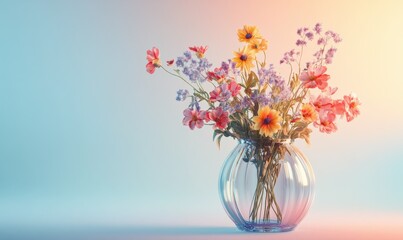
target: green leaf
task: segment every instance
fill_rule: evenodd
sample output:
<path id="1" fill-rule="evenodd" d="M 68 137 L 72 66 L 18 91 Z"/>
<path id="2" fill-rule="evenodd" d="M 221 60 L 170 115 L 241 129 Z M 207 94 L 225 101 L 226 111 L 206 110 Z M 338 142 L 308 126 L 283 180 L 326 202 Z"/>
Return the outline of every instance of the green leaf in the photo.
<path id="1" fill-rule="evenodd" d="M 213 142 L 218 134 L 222 134 L 224 132 L 218 129 L 216 129 L 213 134 Z"/>
<path id="2" fill-rule="evenodd" d="M 258 79 L 257 75 L 256 75 L 252 70 L 249 74 L 247 81 L 245 83 L 246 88 L 251 88 L 255 87 L 259 80 Z"/>
<path id="3" fill-rule="evenodd" d="M 220 150 L 220 146 L 221 138 L 224 136 L 222 134 L 218 136 L 220 137 L 217 138 L 217 145 Z"/>

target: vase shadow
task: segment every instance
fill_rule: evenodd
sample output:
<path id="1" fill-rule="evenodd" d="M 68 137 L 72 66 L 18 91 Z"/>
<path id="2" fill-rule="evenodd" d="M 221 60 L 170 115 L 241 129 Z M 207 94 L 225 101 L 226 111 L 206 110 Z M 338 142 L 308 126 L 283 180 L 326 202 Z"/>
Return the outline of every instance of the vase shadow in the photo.
<path id="1" fill-rule="evenodd" d="M 166 226 L 134 226 L 136 227 L 118 228 L 112 228 L 105 231 L 111 234 L 122 234 L 145 235 L 223 235 L 242 234 L 246 234 L 235 227 L 198 226 L 174 226 L 170 227 Z"/>

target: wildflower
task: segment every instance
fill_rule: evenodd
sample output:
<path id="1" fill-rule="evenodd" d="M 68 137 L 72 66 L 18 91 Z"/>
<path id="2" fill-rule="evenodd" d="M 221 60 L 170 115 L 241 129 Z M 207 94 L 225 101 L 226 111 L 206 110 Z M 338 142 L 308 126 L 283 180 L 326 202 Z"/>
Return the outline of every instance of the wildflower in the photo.
<path id="1" fill-rule="evenodd" d="M 313 40 L 314 36 L 315 35 L 311 32 L 307 32 L 306 34 L 305 32 L 305 36 L 310 40 Z"/>
<path id="2" fill-rule="evenodd" d="M 174 59 L 166 61 L 167 62 L 167 66 L 169 66 L 173 65 L 174 61 Z"/>
<path id="3" fill-rule="evenodd" d="M 322 94 L 318 96 L 317 95 L 316 100 L 313 96 L 310 102 L 315 108 L 317 112 L 319 112 L 323 110 L 331 110 L 333 107 L 333 101 L 329 96 L 323 95 Z"/>
<path id="4" fill-rule="evenodd" d="M 322 37 L 318 39 L 317 44 L 318 45 L 324 45 L 326 42 L 324 38 Z"/>
<path id="5" fill-rule="evenodd" d="M 258 112 L 258 116 L 253 117 L 254 126 L 253 127 L 254 130 L 258 130 L 260 134 L 266 137 L 272 137 L 274 133 L 275 133 L 281 129 L 281 127 L 280 123 L 282 119 L 276 110 L 270 109 L 270 107 L 266 106 L 264 107 L 259 109 Z"/>
<path id="6" fill-rule="evenodd" d="M 184 101 L 189 95 L 189 94 L 188 90 L 184 89 L 181 89 L 177 91 L 177 95 L 176 100 L 179 101 Z"/>
<path id="7" fill-rule="evenodd" d="M 184 63 L 185 61 L 183 57 L 178 57 L 176 61 L 176 66 L 179 67 L 184 67 Z"/>
<path id="8" fill-rule="evenodd" d="M 344 96 L 344 100 L 346 104 L 346 117 L 348 122 L 352 121 L 352 120 L 360 114 L 360 112 L 358 108 L 359 104 L 360 106 L 361 104 L 359 100 L 356 96 L 355 94 L 351 94 L 347 96 Z"/>
<path id="9" fill-rule="evenodd" d="M 296 57 L 299 56 L 300 53 L 295 51 L 295 49 L 293 49 L 288 52 L 284 53 L 284 55 L 282 59 L 280 60 L 280 64 L 287 63 L 288 65 L 288 63 L 296 61 Z"/>
<path id="10" fill-rule="evenodd" d="M 203 58 L 205 53 L 207 49 L 207 46 L 203 47 L 203 46 L 196 47 L 198 46 L 193 46 L 195 47 L 189 47 L 190 50 L 196 53 L 196 56 L 199 58 Z"/>
<path id="11" fill-rule="evenodd" d="M 227 84 L 223 84 L 217 87 L 211 92 L 210 93 L 210 101 L 213 102 L 219 101 L 220 102 L 224 102 L 228 100 L 232 95 L 231 91 L 229 91 L 228 86 Z"/>
<path id="12" fill-rule="evenodd" d="M 334 100 L 332 104 L 333 108 L 333 111 L 335 114 L 343 116 L 346 112 L 345 105 L 346 105 L 344 100 L 342 100 L 338 99 L 340 100 Z"/>
<path id="13" fill-rule="evenodd" d="M 244 47 L 243 49 L 238 51 L 239 52 L 234 52 L 235 57 L 233 58 L 233 62 L 235 62 L 237 68 L 239 68 L 242 70 L 246 70 L 248 73 L 253 66 L 254 68 L 253 61 L 255 60 L 255 56 L 254 51 L 249 49 L 248 47 Z"/>
<path id="14" fill-rule="evenodd" d="M 224 111 L 222 107 L 219 107 L 207 113 L 207 121 L 211 120 L 215 122 L 215 125 L 212 127 L 215 129 L 219 128 L 220 129 L 224 129 L 227 127 L 229 120 L 229 116 L 228 118 L 229 113 L 226 111 Z"/>
<path id="15" fill-rule="evenodd" d="M 328 75 L 323 73 L 325 73 L 327 69 L 325 66 L 314 67 L 311 65 L 307 70 L 301 73 L 299 77 L 304 87 L 309 88 L 313 88 L 317 87 L 322 90 L 324 90 L 328 85 L 327 80 L 331 77 Z"/>
<path id="16" fill-rule="evenodd" d="M 264 93 L 259 93 L 259 92 L 257 89 L 253 91 L 250 97 L 250 98 L 253 102 L 257 103 L 261 106 L 265 106 L 272 102 L 271 101 L 271 100 L 269 96 L 268 96 Z"/>
<path id="17" fill-rule="evenodd" d="M 183 55 L 185 56 L 185 61 L 188 62 L 186 61 L 192 60 L 192 56 L 190 51 L 185 51 Z"/>
<path id="18" fill-rule="evenodd" d="M 296 45 L 299 46 L 304 46 L 308 43 L 304 40 L 299 39 L 296 41 Z"/>
<path id="19" fill-rule="evenodd" d="M 261 34 L 260 36 L 258 29 L 257 30 L 256 26 L 250 26 L 244 25 L 243 29 L 239 29 L 238 32 L 238 37 L 240 42 L 245 42 L 249 43 L 253 40 L 259 38 L 261 38 Z"/>
<path id="20" fill-rule="evenodd" d="M 256 51 L 256 52 L 263 51 L 267 50 L 268 44 L 267 40 L 263 39 L 259 40 L 260 39 L 254 39 L 252 40 L 251 40 L 249 44 L 249 48 Z"/>
<path id="21" fill-rule="evenodd" d="M 237 81 L 232 80 L 228 85 L 228 89 L 231 93 L 232 97 L 235 97 L 240 92 L 241 88 L 241 86 L 240 85 L 235 82 Z"/>
<path id="22" fill-rule="evenodd" d="M 188 126 L 192 131 L 195 127 L 200 128 L 204 126 L 204 121 L 206 118 L 206 111 L 201 111 L 188 108 L 189 109 L 185 109 L 183 113 L 184 116 L 183 121 L 183 125 Z"/>
<path id="23" fill-rule="evenodd" d="M 225 79 L 226 75 L 225 70 L 224 70 L 221 68 L 215 68 L 214 71 L 208 71 L 207 74 L 207 79 L 210 81 L 214 80 L 218 82 L 218 83 L 222 83 Z"/>
<path id="24" fill-rule="evenodd" d="M 320 34 L 322 30 L 322 27 L 320 23 L 317 23 L 314 28 L 314 30 L 316 34 Z"/>
<path id="25" fill-rule="evenodd" d="M 334 56 L 334 53 L 338 50 L 335 48 L 329 48 L 325 56 L 325 60 L 326 64 L 331 64 L 332 62 L 332 60 Z"/>
<path id="26" fill-rule="evenodd" d="M 318 115 L 316 111 L 314 106 L 310 104 L 303 104 L 301 111 L 301 114 L 304 121 L 309 122 L 314 122 L 318 120 Z"/>
<path id="27" fill-rule="evenodd" d="M 176 63 L 176 65 L 183 74 L 186 75 L 189 80 L 194 83 L 199 82 L 203 82 L 207 79 L 205 77 L 206 73 L 212 65 L 209 62 L 206 58 L 194 59 L 193 60 L 192 55 L 190 51 L 185 51 L 183 55 L 183 56 L 177 58 Z"/>
<path id="28" fill-rule="evenodd" d="M 319 123 L 317 122 L 313 122 L 314 126 L 319 128 L 320 132 L 324 132 L 329 134 L 336 131 L 337 129 L 337 127 L 334 122 L 336 115 L 331 111 L 321 111 L 319 114 Z"/>
<path id="29" fill-rule="evenodd" d="M 151 50 L 147 50 L 147 58 L 148 62 L 146 66 L 146 70 L 151 74 L 153 74 L 155 70 L 156 67 L 160 67 L 161 65 L 161 63 L 159 57 L 159 49 L 155 47 L 154 46 Z"/>

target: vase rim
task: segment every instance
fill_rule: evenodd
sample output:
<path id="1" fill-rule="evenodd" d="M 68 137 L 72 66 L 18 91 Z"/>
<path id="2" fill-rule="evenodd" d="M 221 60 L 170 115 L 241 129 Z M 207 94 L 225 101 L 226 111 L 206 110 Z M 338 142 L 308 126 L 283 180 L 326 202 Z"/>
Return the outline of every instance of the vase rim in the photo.
<path id="1" fill-rule="evenodd" d="M 267 141 L 263 141 L 264 143 L 269 144 L 273 142 L 279 144 L 291 144 L 295 141 L 293 139 L 289 138 L 283 138 L 279 139 L 267 139 Z M 257 143 L 257 140 L 248 138 L 241 138 L 243 139 L 239 139 L 240 143 L 249 143 L 253 144 Z M 264 140 L 266 140 L 265 138 Z"/>

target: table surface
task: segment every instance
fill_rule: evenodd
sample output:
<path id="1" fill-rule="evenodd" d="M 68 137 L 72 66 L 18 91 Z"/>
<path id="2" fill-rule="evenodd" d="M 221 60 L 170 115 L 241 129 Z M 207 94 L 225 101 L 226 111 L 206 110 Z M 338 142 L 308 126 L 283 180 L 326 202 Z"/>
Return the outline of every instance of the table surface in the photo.
<path id="1" fill-rule="evenodd" d="M 313 240 L 337 240 L 341 239 L 354 240 L 376 240 L 380 239 L 385 240 L 403 240 L 403 217 L 396 219 L 381 219 L 377 221 L 373 219 L 367 219 L 363 218 L 358 221 L 348 221 L 342 222 L 323 219 L 323 221 L 316 220 L 301 224 L 291 232 L 281 233 L 250 233 L 242 232 L 231 226 L 151 226 L 138 226 L 134 225 L 118 226 L 95 226 L 91 227 L 87 226 L 54 227 L 50 228 L 43 227 L 27 228 L 3 228 L 0 232 L 0 239 L 14 240 L 25 239 L 29 240 L 38 239 L 54 239 L 107 240 L 182 240 L 186 239 L 199 240 L 209 239 L 226 240 L 240 240 L 244 239 L 253 240 L 265 239 L 286 240 L 306 239 Z"/>

